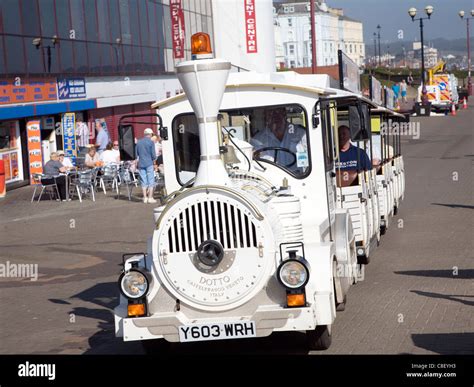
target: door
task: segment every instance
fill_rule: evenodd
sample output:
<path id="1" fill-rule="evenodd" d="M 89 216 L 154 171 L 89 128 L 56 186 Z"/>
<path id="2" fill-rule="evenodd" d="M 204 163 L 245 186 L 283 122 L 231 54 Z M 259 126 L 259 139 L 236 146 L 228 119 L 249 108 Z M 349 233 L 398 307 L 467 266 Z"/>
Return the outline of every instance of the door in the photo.
<path id="1" fill-rule="evenodd" d="M 338 147 L 337 144 L 337 106 L 335 101 L 323 100 L 319 100 L 324 153 L 327 198 L 328 206 L 328 216 L 330 228 L 330 236 L 333 241 L 333 235 L 332 231 L 334 227 L 336 204 L 336 184 L 335 161 Z M 317 111 L 317 103 L 315 110 Z"/>

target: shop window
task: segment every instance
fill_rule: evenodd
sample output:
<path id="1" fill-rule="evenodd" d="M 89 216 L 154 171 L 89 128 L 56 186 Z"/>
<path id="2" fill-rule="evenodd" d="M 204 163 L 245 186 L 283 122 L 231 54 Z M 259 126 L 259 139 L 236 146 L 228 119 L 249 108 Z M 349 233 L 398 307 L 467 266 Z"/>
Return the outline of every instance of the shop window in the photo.
<path id="1" fill-rule="evenodd" d="M 7 184 L 10 183 L 23 180 L 23 174 L 22 151 L 20 138 L 18 121 L 4 121 L 0 123 L 0 159 L 3 159 L 5 170 L 5 179 Z"/>

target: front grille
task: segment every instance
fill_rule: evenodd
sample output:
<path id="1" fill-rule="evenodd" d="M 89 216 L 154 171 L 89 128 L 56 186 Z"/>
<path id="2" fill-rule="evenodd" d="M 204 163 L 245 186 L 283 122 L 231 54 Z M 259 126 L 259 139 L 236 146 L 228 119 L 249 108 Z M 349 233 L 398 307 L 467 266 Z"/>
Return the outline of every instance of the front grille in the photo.
<path id="1" fill-rule="evenodd" d="M 257 243 L 256 226 L 249 217 L 242 210 L 231 204 L 218 201 L 207 201 L 194 204 L 183 210 L 173 220 L 168 232 L 169 249 L 170 253 L 184 252 L 191 252 L 196 251 L 199 245 L 203 242 L 210 239 L 218 241 L 226 249 L 257 247 Z"/>

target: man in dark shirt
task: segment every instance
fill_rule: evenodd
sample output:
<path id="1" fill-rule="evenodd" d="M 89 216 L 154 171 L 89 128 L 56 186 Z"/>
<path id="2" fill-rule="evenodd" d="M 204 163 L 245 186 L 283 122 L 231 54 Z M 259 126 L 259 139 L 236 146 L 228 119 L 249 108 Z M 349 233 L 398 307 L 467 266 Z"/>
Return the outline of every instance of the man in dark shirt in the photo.
<path id="1" fill-rule="evenodd" d="M 155 183 L 154 170 L 154 161 L 156 158 L 155 145 L 151 139 L 154 131 L 150 128 L 146 128 L 144 132 L 144 137 L 137 142 L 136 151 L 138 158 L 138 169 L 140 177 L 140 180 L 143 192 L 143 203 L 156 203 L 156 201 L 153 197 L 153 192 Z"/>
<path id="2" fill-rule="evenodd" d="M 346 125 L 341 125 L 338 130 L 339 138 L 339 160 L 336 164 L 336 168 L 343 170 L 371 170 L 371 164 L 370 160 L 368 156 L 364 150 L 352 145 L 350 141 L 350 130 Z"/>
<path id="3" fill-rule="evenodd" d="M 62 175 L 61 176 L 58 174 L 66 172 L 66 167 L 63 166 L 59 160 L 59 156 L 57 152 L 52 152 L 50 156 L 50 160 L 45 164 L 43 169 L 43 173 L 46 177 L 42 179 L 42 184 L 53 184 L 54 182 L 57 184 L 60 197 L 61 200 L 66 201 L 66 176 Z"/>

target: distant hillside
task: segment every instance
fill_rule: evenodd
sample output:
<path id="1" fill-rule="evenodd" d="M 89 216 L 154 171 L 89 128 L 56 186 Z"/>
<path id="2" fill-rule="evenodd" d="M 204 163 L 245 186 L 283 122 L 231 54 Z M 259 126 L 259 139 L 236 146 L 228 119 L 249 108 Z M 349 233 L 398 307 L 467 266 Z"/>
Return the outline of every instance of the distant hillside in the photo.
<path id="1" fill-rule="evenodd" d="M 425 40 L 425 46 L 432 46 L 440 51 L 444 55 L 450 53 L 456 55 L 460 55 L 465 54 L 467 50 L 466 45 L 467 43 L 465 38 L 456 39 L 450 40 L 442 38 L 435 39 Z M 403 55 L 403 47 L 407 51 L 412 50 L 413 42 L 409 41 L 393 41 L 395 42 L 385 43 L 381 44 L 382 53 L 386 53 L 388 52 L 393 55 Z M 374 55 L 374 48 L 373 41 L 370 43 L 366 42 L 366 50 L 369 55 Z"/>

